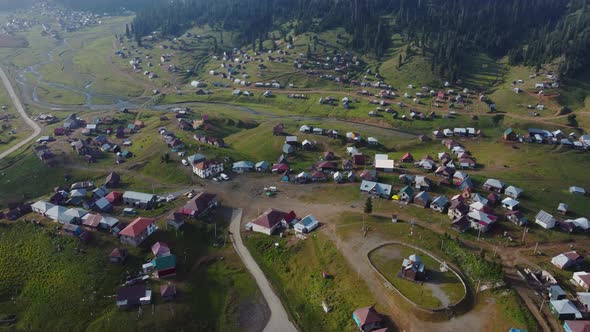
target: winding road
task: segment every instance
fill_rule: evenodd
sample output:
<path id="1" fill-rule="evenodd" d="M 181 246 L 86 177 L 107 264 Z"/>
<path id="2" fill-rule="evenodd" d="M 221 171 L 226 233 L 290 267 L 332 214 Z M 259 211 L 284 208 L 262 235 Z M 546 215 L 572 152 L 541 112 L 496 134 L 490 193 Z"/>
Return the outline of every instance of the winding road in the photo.
<path id="1" fill-rule="evenodd" d="M 41 133 L 41 129 L 39 125 L 29 117 L 24 108 L 21 102 L 19 97 L 13 88 L 11 82 L 3 69 L 0 65 L 0 77 L 13 103 L 15 108 L 19 114 L 23 119 L 27 125 L 33 129 L 33 133 L 28 137 L 12 147 L 5 151 L 0 154 L 0 160 L 4 158 L 8 155 L 25 145 L 29 142 L 34 139 Z"/>
<path id="2" fill-rule="evenodd" d="M 266 332 L 298 332 L 293 323 L 289 320 L 289 317 L 282 303 L 272 288 L 268 280 L 243 243 L 240 232 L 241 228 L 241 222 L 243 213 L 242 209 L 234 209 L 230 226 L 231 237 L 234 248 L 245 265 L 255 279 L 270 309 L 271 313 L 269 321 L 263 331 Z"/>

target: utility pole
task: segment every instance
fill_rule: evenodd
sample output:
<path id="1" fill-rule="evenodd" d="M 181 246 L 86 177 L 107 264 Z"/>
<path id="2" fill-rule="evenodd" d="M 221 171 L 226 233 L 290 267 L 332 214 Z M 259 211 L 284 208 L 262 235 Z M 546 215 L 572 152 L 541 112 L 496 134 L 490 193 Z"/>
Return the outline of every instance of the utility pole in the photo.
<path id="1" fill-rule="evenodd" d="M 478 231 L 478 235 L 477 240 L 480 241 L 481 229 L 481 227 Z"/>
<path id="2" fill-rule="evenodd" d="M 538 242 L 536 242 L 535 248 L 534 251 L 535 256 L 537 254 Z"/>
<path id="3" fill-rule="evenodd" d="M 528 232 L 528 228 L 525 226 L 523 230 L 522 240 L 523 244 L 527 245 L 526 244 L 525 239 L 526 235 Z"/>

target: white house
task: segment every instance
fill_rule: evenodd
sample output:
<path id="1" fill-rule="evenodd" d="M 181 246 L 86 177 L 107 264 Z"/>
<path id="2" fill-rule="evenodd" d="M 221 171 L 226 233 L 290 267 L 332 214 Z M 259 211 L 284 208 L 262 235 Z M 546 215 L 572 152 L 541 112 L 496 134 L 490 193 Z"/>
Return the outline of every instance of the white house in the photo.
<path id="1" fill-rule="evenodd" d="M 224 163 L 219 163 L 212 161 L 203 161 L 194 165 L 193 166 L 193 173 L 202 178 L 208 178 L 216 175 L 224 171 Z"/>
<path id="2" fill-rule="evenodd" d="M 377 159 L 379 160 L 375 160 L 375 169 L 379 171 L 388 172 L 393 172 L 394 166 L 394 161 L 392 160 L 382 160 Z"/>
<path id="3" fill-rule="evenodd" d="M 519 202 L 512 198 L 508 197 L 501 201 L 503 207 L 509 210 L 513 211 L 517 209 L 519 205 Z"/>
<path id="4" fill-rule="evenodd" d="M 581 287 L 586 291 L 590 291 L 590 273 L 582 271 L 578 272 L 573 273 L 573 280 Z"/>
<path id="5" fill-rule="evenodd" d="M 535 219 L 535 223 L 546 229 L 550 229 L 555 227 L 556 219 L 550 214 L 542 210 L 541 209 L 537 215 L 536 215 Z"/>
<path id="6" fill-rule="evenodd" d="M 284 212 L 271 208 L 270 208 L 255 219 L 251 221 L 252 231 L 261 233 L 269 235 L 273 234 L 279 227 L 287 228 L 289 225 L 296 217 L 295 213 L 292 211 L 289 213 Z"/>
<path id="7" fill-rule="evenodd" d="M 319 226 L 319 221 L 312 216 L 312 215 L 308 215 L 295 224 L 294 228 L 297 233 L 308 233 L 310 232 Z"/>
<path id="8" fill-rule="evenodd" d="M 45 201 L 39 201 L 31 205 L 32 211 L 39 214 L 44 215 L 50 209 L 54 207 L 54 205 Z"/>
<path id="9" fill-rule="evenodd" d="M 523 190 L 519 188 L 513 186 L 509 186 L 505 189 L 504 193 L 505 195 L 510 197 L 514 199 L 516 199 L 522 194 Z"/>

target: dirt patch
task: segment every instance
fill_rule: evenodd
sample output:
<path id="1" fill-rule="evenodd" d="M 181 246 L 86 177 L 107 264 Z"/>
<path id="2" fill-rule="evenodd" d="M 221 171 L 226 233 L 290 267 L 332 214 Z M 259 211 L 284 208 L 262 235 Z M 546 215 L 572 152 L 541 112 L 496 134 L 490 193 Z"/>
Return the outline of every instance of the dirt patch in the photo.
<path id="1" fill-rule="evenodd" d="M 240 331 L 257 332 L 262 331 L 266 325 L 270 316 L 270 311 L 268 307 L 265 303 L 253 303 L 249 301 L 243 301 L 238 308 L 238 327 Z"/>
<path id="2" fill-rule="evenodd" d="M 29 46 L 28 40 L 23 37 L 14 37 L 6 35 L 0 35 L 0 48 L 25 48 Z"/>

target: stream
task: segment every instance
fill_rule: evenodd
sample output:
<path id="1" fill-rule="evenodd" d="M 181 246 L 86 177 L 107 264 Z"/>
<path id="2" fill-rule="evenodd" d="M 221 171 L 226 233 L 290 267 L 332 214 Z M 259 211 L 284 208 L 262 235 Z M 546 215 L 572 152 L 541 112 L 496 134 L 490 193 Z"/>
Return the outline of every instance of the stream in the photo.
<path id="1" fill-rule="evenodd" d="M 414 137 L 417 135 L 412 131 L 386 127 L 360 122 L 329 117 L 294 115 L 281 115 L 257 111 L 251 108 L 223 102 L 215 102 L 193 101 L 174 104 L 152 105 L 145 105 L 150 97 L 141 97 L 130 99 L 125 99 L 120 96 L 96 93 L 91 90 L 93 83 L 92 78 L 87 80 L 83 89 L 55 82 L 45 80 L 40 72 L 39 68 L 54 61 L 53 53 L 60 47 L 66 46 L 67 50 L 60 53 L 59 56 L 65 64 L 63 56 L 69 52 L 74 51 L 65 38 L 60 44 L 46 53 L 47 60 L 29 66 L 18 72 L 15 78 L 17 82 L 21 87 L 22 96 L 25 101 L 41 108 L 56 111 L 71 111 L 75 112 L 86 111 L 95 111 L 116 110 L 124 108 L 131 109 L 141 108 L 150 110 L 167 111 L 180 106 L 203 105 L 222 105 L 246 113 L 271 119 L 289 119 L 299 121 L 316 121 L 339 123 L 353 125 L 358 129 L 363 128 L 370 131 L 381 130 L 389 133 L 394 132 L 405 137 Z M 86 97 L 83 105 L 73 105 L 53 104 L 42 100 L 39 96 L 38 91 L 44 88 L 38 85 L 43 85 L 66 91 L 77 93 Z M 96 98 L 111 101 L 111 104 L 97 104 L 92 101 Z M 35 82 L 31 82 L 27 76 L 28 74 L 34 77 Z"/>

